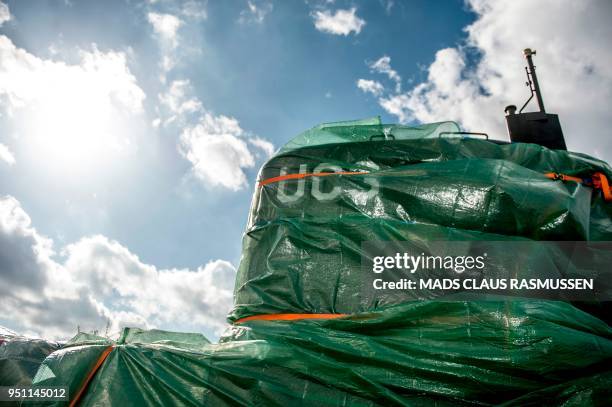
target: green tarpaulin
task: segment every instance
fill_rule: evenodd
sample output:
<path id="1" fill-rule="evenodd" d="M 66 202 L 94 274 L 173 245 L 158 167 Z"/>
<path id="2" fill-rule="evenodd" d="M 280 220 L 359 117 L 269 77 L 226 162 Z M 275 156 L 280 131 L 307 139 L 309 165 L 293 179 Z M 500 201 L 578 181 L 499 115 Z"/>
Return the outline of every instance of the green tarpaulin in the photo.
<path id="1" fill-rule="evenodd" d="M 0 386 L 29 386 L 42 361 L 51 353 L 60 348 L 60 344 L 56 342 L 28 338 L 16 335 L 6 335 L 0 334 Z"/>
<path id="2" fill-rule="evenodd" d="M 0 327 L 0 386 L 14 388 L 32 386 L 32 381 L 41 364 L 48 355 L 61 348 L 60 343 L 41 339 L 35 339 L 21 336 Z M 20 404 L 18 401 L 11 402 L 7 401 L 0 401 L 0 406 L 16 406 Z"/>
<path id="3" fill-rule="evenodd" d="M 551 150 L 533 144 L 509 144 L 452 136 L 458 129 L 452 122 L 415 127 L 381 124 L 378 119 L 318 126 L 297 137 L 270 159 L 260 172 L 249 217 L 235 289 L 235 303 L 228 320 L 237 323 L 214 345 L 197 335 L 126 330 L 120 340 L 113 343 L 102 338 L 77 338 L 45 359 L 34 380 L 37 386 L 68 386 L 72 398 L 83 388 L 89 371 L 100 365 L 79 400 L 82 405 L 440 405 L 609 405 L 612 400 L 612 332 L 606 320 L 608 303 L 581 304 L 558 301 L 487 296 L 477 301 L 415 301 L 401 295 L 367 294 L 360 287 L 365 283 L 360 265 L 362 241 L 410 241 L 425 244 L 437 240 L 533 240 L 612 241 L 612 203 L 605 202 L 600 191 L 575 182 L 554 181 L 544 176 L 548 171 L 587 178 L 597 171 L 612 179 L 610 166 L 587 155 Z M 270 321 L 240 319 L 278 313 L 350 314 L 344 318 L 324 320 Z M 333 172 L 337 175 L 310 176 L 322 172 Z M 109 355 L 100 363 L 104 351 Z"/>

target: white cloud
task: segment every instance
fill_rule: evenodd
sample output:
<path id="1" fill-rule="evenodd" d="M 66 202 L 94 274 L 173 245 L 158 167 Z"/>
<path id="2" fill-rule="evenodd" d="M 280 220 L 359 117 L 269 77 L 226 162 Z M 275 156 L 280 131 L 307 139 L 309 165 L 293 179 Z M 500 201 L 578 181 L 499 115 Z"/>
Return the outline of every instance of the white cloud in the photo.
<path id="1" fill-rule="evenodd" d="M 191 162 L 193 172 L 196 177 L 207 185 L 212 186 L 220 186 L 234 190 L 238 190 L 248 185 L 244 169 L 254 167 L 255 159 L 248 147 L 244 132 L 236 119 L 221 115 L 216 117 L 207 111 L 195 126 L 185 129 L 181 136 L 180 152 Z"/>
<path id="2" fill-rule="evenodd" d="M 160 269 L 145 263 L 119 243 L 99 235 L 84 238 L 63 248 L 61 262 L 52 249 L 53 242 L 38 233 L 18 201 L 11 197 L 2 197 L 0 203 L 0 314 L 5 322 L 10 322 L 11 328 L 21 333 L 56 338 L 65 338 L 75 334 L 77 326 L 84 330 L 104 330 L 108 320 L 113 332 L 126 325 L 153 328 L 191 330 L 213 330 L 218 333 L 225 327 L 225 317 L 231 306 L 235 268 L 226 261 L 216 260 L 194 270 L 182 269 Z"/>
<path id="3" fill-rule="evenodd" d="M 124 52 L 100 52 L 94 44 L 91 51 L 80 51 L 81 61 L 79 65 L 69 65 L 65 63 L 39 58 L 23 49 L 16 47 L 8 37 L 0 35 L 0 95 L 7 97 L 11 108 L 22 107 L 32 103 L 47 102 L 53 101 L 56 105 L 65 103 L 66 93 L 70 99 L 72 109 L 76 104 L 91 103 L 91 99 L 95 98 L 96 108 L 106 111 L 112 109 L 114 105 L 133 113 L 142 112 L 142 103 L 145 97 L 144 92 L 138 87 L 135 77 L 130 73 Z"/>
<path id="4" fill-rule="evenodd" d="M 274 152 L 274 146 L 268 141 L 244 131 L 236 119 L 222 115 L 217 116 L 210 112 L 195 95 L 189 79 L 178 79 L 171 82 L 164 91 L 158 95 L 157 111 L 160 117 L 155 118 L 151 123 L 154 128 L 182 128 L 178 149 L 182 156 L 191 163 L 191 172 L 197 180 L 209 187 L 221 187 L 236 191 L 248 185 L 245 169 L 254 167 L 256 162 L 262 155 L 269 156 Z M 174 65 L 174 50 L 178 45 L 178 30 L 184 22 L 170 14 L 148 13 L 148 18 L 160 40 L 163 57 L 162 65 L 163 71 L 161 78 L 165 84 L 165 75 Z M 271 2 L 247 1 L 248 9 L 241 13 L 240 22 L 250 21 L 261 23 L 267 14 L 273 10 Z"/>
<path id="5" fill-rule="evenodd" d="M 186 17 L 197 21 L 201 21 L 207 19 L 206 1 L 199 0 L 201 1 L 191 0 L 187 0 L 182 6 L 181 10 L 181 14 Z"/>
<path id="6" fill-rule="evenodd" d="M 189 80 L 174 80 L 165 93 L 159 95 L 160 106 L 163 118 L 158 118 L 153 122 L 154 127 L 175 125 L 181 126 L 182 130 L 178 148 L 180 153 L 192 164 L 191 171 L 197 180 L 210 187 L 222 187 L 236 191 L 248 185 L 245 169 L 254 167 L 257 160 L 271 156 L 275 150 L 273 144 L 262 138 L 251 134 L 243 130 L 236 119 L 222 115 L 216 116 L 204 108 L 200 100 L 193 95 L 193 91 Z"/>
<path id="7" fill-rule="evenodd" d="M 364 92 L 374 94 L 372 95 L 378 96 L 382 94 L 384 90 L 384 86 L 378 82 L 373 80 L 359 79 L 356 86 Z"/>
<path id="8" fill-rule="evenodd" d="M 479 17 L 465 29 L 468 35 L 465 46 L 441 49 L 428 69 L 427 80 L 404 93 L 389 94 L 380 99 L 381 106 L 404 122 L 414 120 L 425 122 L 455 120 L 468 130 L 488 132 L 493 138 L 506 138 L 503 108 L 509 104 L 522 105 L 529 95 L 525 85 L 525 62 L 521 48 L 528 47 L 538 50 L 535 62 L 547 110 L 559 114 L 569 149 L 588 153 L 608 160 L 612 160 L 612 140 L 607 135 L 610 121 L 609 102 L 612 98 L 612 53 L 607 40 L 612 37 L 612 25 L 608 23 L 612 11 L 612 3 L 604 1 L 590 1 L 578 2 L 549 0 L 537 2 L 528 1 L 498 2 L 487 0 L 470 0 L 469 4 Z M 469 63 L 468 52 L 478 51 L 481 57 L 476 65 Z M 526 15 L 537 24 L 525 25 Z M 526 26 L 517 36 L 516 27 Z"/>
<path id="9" fill-rule="evenodd" d="M 247 0 L 247 8 L 241 11 L 240 16 L 238 21 L 241 23 L 252 22 L 258 23 L 262 23 L 267 15 L 273 10 L 273 5 L 271 2 L 265 1 Z"/>
<path id="10" fill-rule="evenodd" d="M 178 43 L 178 30 L 182 24 L 182 21 L 174 15 L 151 12 L 147 16 L 148 21 L 152 26 L 155 33 L 159 36 L 161 40 L 167 42 L 171 47 L 176 47 Z"/>
<path id="11" fill-rule="evenodd" d="M 368 65 L 373 72 L 384 74 L 388 76 L 388 78 L 394 81 L 396 85 L 396 92 L 401 92 L 401 78 L 399 74 L 395 70 L 391 68 L 391 58 L 385 54 L 384 56 L 373 62 Z"/>
<path id="12" fill-rule="evenodd" d="M 179 39 L 178 30 L 184 23 L 177 17 L 171 14 L 165 14 L 152 12 L 148 12 L 147 17 L 148 21 L 152 26 L 160 47 L 162 56 L 161 65 L 163 72 L 165 73 L 171 70 L 175 65 L 176 57 L 174 53 L 179 44 Z M 165 80 L 165 77 L 162 73 L 162 80 Z"/>
<path id="13" fill-rule="evenodd" d="M 39 269 L 52 270 L 54 265 L 49 259 L 53 253 L 50 241 L 37 233 L 31 226 L 30 218 L 22 208 L 17 200 L 11 197 L 1 197 L 0 205 L 0 299 L 12 292 L 26 292 L 32 290 L 38 290 L 46 284 L 48 276 L 45 272 L 39 275 Z"/>
<path id="14" fill-rule="evenodd" d="M 391 96 L 387 98 L 380 98 L 379 103 L 382 108 L 390 114 L 396 116 L 401 123 L 405 123 L 412 117 L 408 111 L 407 112 L 407 107 L 410 103 L 410 99 L 407 95 L 403 94 L 397 94 Z"/>
<path id="15" fill-rule="evenodd" d="M 138 257 L 117 242 L 100 235 L 81 239 L 63 249 L 66 259 L 63 265 L 74 279 L 88 287 L 93 298 L 97 299 L 113 312 L 123 311 L 140 318 L 150 326 L 162 326 L 170 324 L 195 325 L 204 328 L 222 329 L 225 325 L 224 320 L 232 304 L 232 294 L 235 275 L 235 269 L 229 262 L 221 260 L 213 261 L 195 270 L 181 269 L 158 269 L 154 266 L 140 262 Z"/>
<path id="16" fill-rule="evenodd" d="M 3 161 L 9 165 L 11 165 L 15 164 L 16 160 L 15 160 L 14 156 L 7 146 L 1 143 L 0 144 L 0 161 Z"/>
<path id="17" fill-rule="evenodd" d="M 267 158 L 273 155 L 276 149 L 275 148 L 273 144 L 266 140 L 256 136 L 248 139 L 248 142 L 257 148 L 264 152 L 264 153 L 266 157 Z"/>
<path id="18" fill-rule="evenodd" d="M 94 44 L 91 50 L 80 50 L 80 62 L 73 64 L 40 58 L 18 47 L 6 36 L 0 36 L 0 101 L 8 119 L 18 133 L 24 135 L 23 142 L 30 142 L 32 148 L 28 150 L 34 153 L 41 164 L 50 163 L 65 167 L 78 164 L 87 167 L 122 152 L 128 151 L 130 142 L 133 138 L 131 127 L 143 112 L 143 103 L 145 95 L 127 66 L 126 53 L 114 51 L 102 52 Z"/>
<path id="19" fill-rule="evenodd" d="M 11 17 L 11 16 L 8 5 L 2 2 L 0 2 L 0 26 L 2 26 L 5 22 L 10 21 Z"/>
<path id="20" fill-rule="evenodd" d="M 202 105 L 199 99 L 191 95 L 192 91 L 191 85 L 189 80 L 174 80 L 166 91 L 158 96 L 160 103 L 169 113 L 169 117 L 164 121 L 164 125 L 167 125 L 177 120 L 181 121 L 186 116 L 193 113 L 201 112 L 203 109 Z"/>
<path id="21" fill-rule="evenodd" d="M 337 9 L 334 14 L 329 10 L 317 11 L 312 14 L 314 20 L 315 28 L 320 31 L 331 34 L 348 36 L 353 31 L 356 35 L 360 33 L 362 28 L 367 23 L 356 15 L 356 8 L 354 7 L 349 9 Z"/>

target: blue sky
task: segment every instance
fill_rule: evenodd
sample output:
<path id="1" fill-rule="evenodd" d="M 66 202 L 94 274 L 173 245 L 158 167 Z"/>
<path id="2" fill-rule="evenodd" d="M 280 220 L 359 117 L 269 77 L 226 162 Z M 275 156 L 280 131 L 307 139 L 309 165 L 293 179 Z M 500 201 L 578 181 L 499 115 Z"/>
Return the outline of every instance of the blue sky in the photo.
<path id="1" fill-rule="evenodd" d="M 570 148 L 608 159 L 612 157 L 610 137 L 602 137 L 610 117 L 605 106 L 612 96 L 611 53 L 603 38 L 609 38 L 610 3 L 591 1 L 583 5 L 539 2 L 439 1 L 254 1 L 135 0 L 95 1 L 3 1 L 0 11 L 0 223 L 0 283 L 17 286 L 18 275 L 41 281 L 38 287 L 24 287 L 0 301 L 0 325 L 33 335 L 69 336 L 76 324 L 95 330 L 108 321 L 114 329 L 127 324 L 218 334 L 231 300 L 232 272 L 239 262 L 241 241 L 257 170 L 269 155 L 295 135 L 322 122 L 381 116 L 385 122 L 414 123 L 456 119 L 465 129 L 489 132 L 493 138 L 505 139 L 503 106 L 527 100 L 521 51 L 528 46 L 538 49 L 537 63 L 548 109 L 560 114 Z M 43 309 L 66 310 L 65 320 L 42 323 Z M 121 288 L 123 284 L 146 285 L 149 294 Z M 168 291 L 168 302 L 155 309 L 155 295 L 162 295 Z M 184 317 L 191 312 L 212 314 L 195 320 Z M 525 14 L 542 23 L 532 27 L 525 24 Z M 22 311 L 28 316 L 20 319 L 9 316 Z M 577 105 L 574 98 L 582 88 L 581 104 Z M 179 298 L 193 298 L 193 306 Z M 75 306 L 85 311 L 71 315 Z M 571 17 L 572 27 L 561 24 Z"/>
<path id="2" fill-rule="evenodd" d="M 396 121 L 378 106 L 375 98 L 367 97 L 355 85 L 356 80 L 370 73 L 365 61 L 374 61 L 384 55 L 393 55 L 394 68 L 402 71 L 406 82 L 422 79 L 426 74 L 420 67 L 431 64 L 437 49 L 453 45 L 464 36 L 462 28 L 474 18 L 461 1 L 400 3 L 393 5 L 387 14 L 384 2 L 366 2 L 358 7 L 357 15 L 369 17 L 359 35 L 332 35 L 315 30 L 311 14 L 314 6 L 298 1 L 276 3 L 262 22 L 240 20 L 241 13 L 248 8 L 247 2 L 210 2 L 205 5 L 206 20 L 186 22 L 180 29 L 180 59 L 166 80 L 189 79 L 195 95 L 209 111 L 237 118 L 241 127 L 280 146 L 298 133 L 321 122 L 368 117 L 380 114 L 388 121 Z M 35 220 L 39 231 L 68 243 L 88 234 L 100 233 L 122 242 L 147 262 L 163 267 L 196 267 L 209 259 L 222 258 L 238 262 L 242 234 L 257 167 L 248 169 L 249 187 L 236 192 L 204 188 L 197 185 L 188 185 L 188 199 L 176 192 L 188 168 L 176 150 L 176 141 L 180 127 L 157 131 L 147 129 L 143 142 L 152 144 L 149 153 L 156 156 L 145 171 L 156 176 L 153 184 L 141 182 L 144 175 L 130 165 L 126 189 L 112 185 L 107 193 L 96 185 L 80 185 L 68 191 L 66 186 L 47 182 L 36 173 L 12 173 L 8 182 L 16 184 L 4 191 L 17 196 Z M 39 57 L 74 61 L 75 49 L 89 49 L 94 42 L 101 51 L 132 49 L 133 56 L 128 65 L 147 97 L 144 104 L 153 118 L 157 94 L 164 91 L 164 84 L 160 83 L 158 64 L 160 51 L 146 17 L 150 10 L 172 13 L 181 7 L 171 2 L 148 5 L 136 2 L 55 2 L 7 2 L 16 20 L 1 29 L 16 45 Z M 84 196 L 86 192 L 106 201 L 103 209 L 112 215 L 97 218 L 89 209 L 96 204 Z M 64 208 L 67 199 L 85 210 L 86 221 L 79 221 Z M 54 55 L 48 50 L 51 45 L 59 53 Z M 336 5 L 350 7 L 353 3 L 347 2 Z M 29 187 L 34 183 L 41 183 L 37 189 Z"/>

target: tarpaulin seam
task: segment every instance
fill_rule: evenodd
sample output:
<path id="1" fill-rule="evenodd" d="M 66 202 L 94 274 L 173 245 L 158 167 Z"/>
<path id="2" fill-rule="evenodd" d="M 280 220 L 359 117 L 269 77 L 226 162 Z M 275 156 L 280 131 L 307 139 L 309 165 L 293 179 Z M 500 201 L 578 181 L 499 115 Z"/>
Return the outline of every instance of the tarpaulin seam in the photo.
<path id="1" fill-rule="evenodd" d="M 87 387 L 99 369 L 103 364 L 107 358 L 114 348 L 114 345 L 111 345 L 104 349 L 104 350 L 98 359 L 93 367 L 89 372 L 85 380 L 76 395 L 70 403 L 68 407 L 75 407 L 78 403 L 84 392 Z"/>
<path id="2" fill-rule="evenodd" d="M 344 172 L 331 172 L 309 173 L 301 173 L 289 174 L 270 178 L 263 180 L 259 182 L 259 186 L 263 186 L 268 184 L 290 179 L 299 179 L 309 177 L 318 177 L 334 175 L 362 175 L 370 173 L 365 171 L 353 172 L 348 171 Z"/>
<path id="3" fill-rule="evenodd" d="M 277 314 L 263 314 L 250 316 L 238 319 L 233 324 L 237 324 L 249 321 L 256 320 L 267 320 L 265 321 L 280 320 L 291 321 L 291 320 L 314 319 L 334 319 L 348 316 L 348 314 L 331 314 L 329 313 L 313 314 L 285 313 L 281 313 Z"/>

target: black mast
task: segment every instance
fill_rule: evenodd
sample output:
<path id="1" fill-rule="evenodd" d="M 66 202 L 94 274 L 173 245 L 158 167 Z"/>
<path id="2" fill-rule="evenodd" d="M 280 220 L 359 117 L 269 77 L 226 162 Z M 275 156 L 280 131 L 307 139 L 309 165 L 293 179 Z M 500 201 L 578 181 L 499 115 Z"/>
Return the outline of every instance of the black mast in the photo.
<path id="1" fill-rule="evenodd" d="M 532 55 L 536 55 L 536 51 L 529 48 L 524 49 L 524 54 L 527 60 L 528 68 L 527 72 L 528 78 L 530 77 L 533 84 L 532 92 L 535 93 L 537 100 L 540 112 L 545 113 L 545 109 L 544 104 L 537 77 L 535 70 L 535 67 L 533 63 Z"/>
<path id="2" fill-rule="evenodd" d="M 510 105 L 505 108 L 507 127 L 510 138 L 513 143 L 517 142 L 538 144 L 551 149 L 556 149 L 567 150 L 558 115 L 546 113 L 542 96 L 532 57 L 537 51 L 526 48 L 523 53 L 527 60 L 527 67 L 525 68 L 528 80 L 527 84 L 532 94 L 516 115 L 516 105 Z M 540 111 L 523 113 L 522 112 L 535 95 Z"/>

